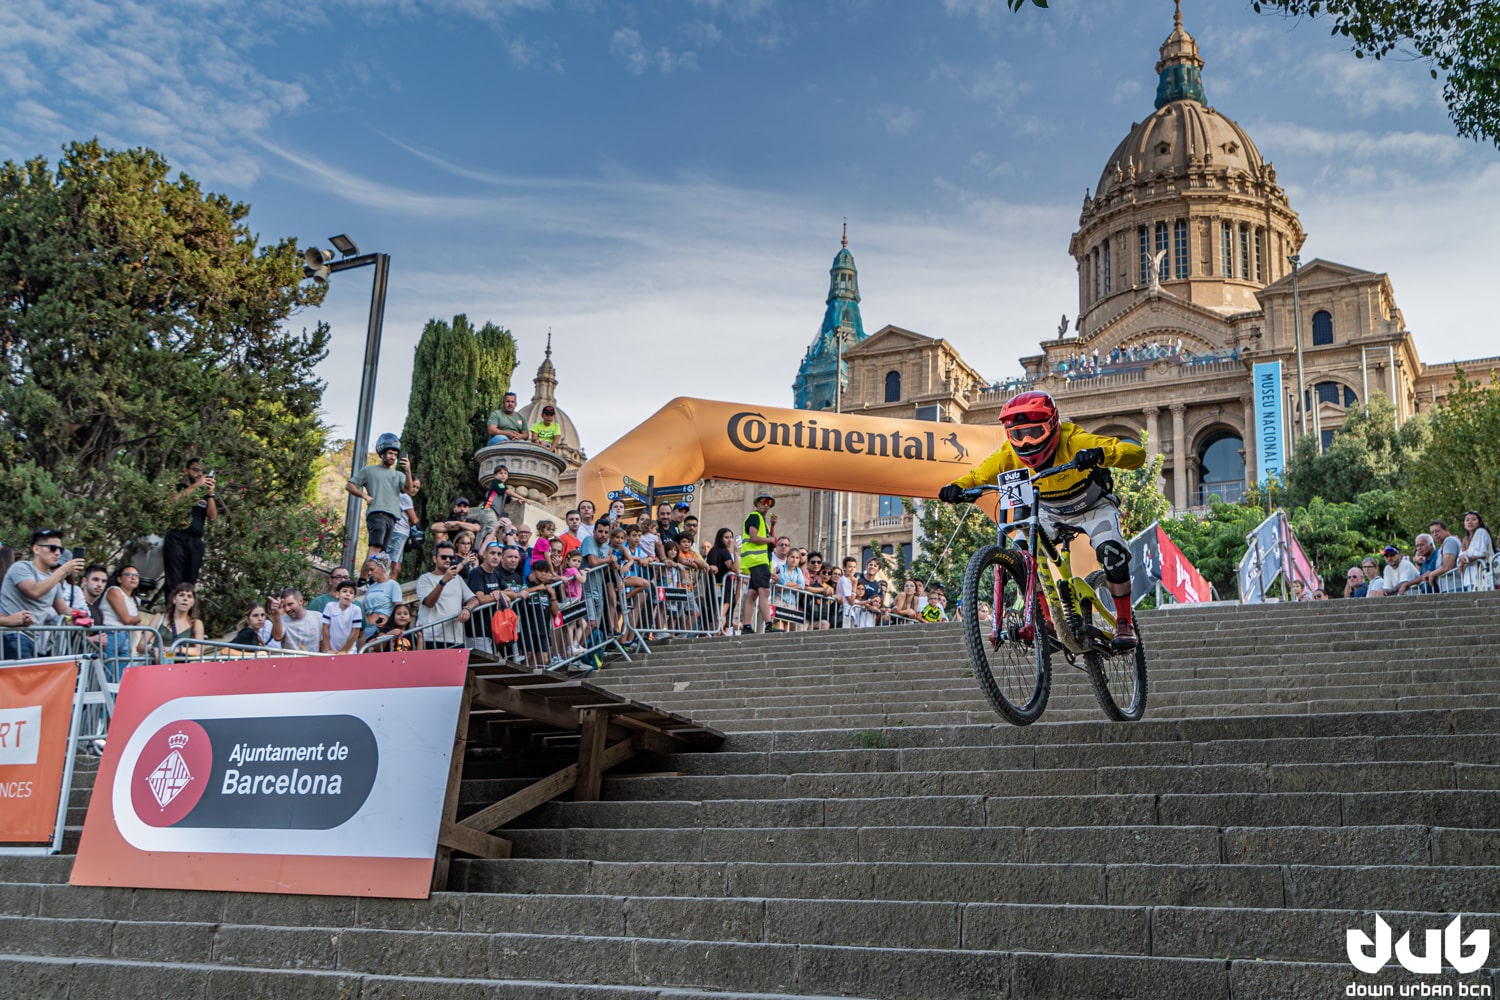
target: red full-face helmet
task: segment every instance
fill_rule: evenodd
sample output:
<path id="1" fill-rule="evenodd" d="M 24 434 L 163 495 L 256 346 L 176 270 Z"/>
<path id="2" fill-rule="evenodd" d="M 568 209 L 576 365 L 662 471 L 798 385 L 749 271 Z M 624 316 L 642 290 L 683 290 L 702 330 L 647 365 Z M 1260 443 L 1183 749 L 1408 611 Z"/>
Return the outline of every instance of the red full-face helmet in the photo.
<path id="1" fill-rule="evenodd" d="M 1019 459 L 1033 469 L 1041 467 L 1056 452 L 1060 439 L 1060 420 L 1057 407 L 1050 394 L 1040 391 L 1029 391 L 1017 395 L 1005 404 L 1000 415 L 1000 421 L 1005 426 L 1008 439 Z"/>

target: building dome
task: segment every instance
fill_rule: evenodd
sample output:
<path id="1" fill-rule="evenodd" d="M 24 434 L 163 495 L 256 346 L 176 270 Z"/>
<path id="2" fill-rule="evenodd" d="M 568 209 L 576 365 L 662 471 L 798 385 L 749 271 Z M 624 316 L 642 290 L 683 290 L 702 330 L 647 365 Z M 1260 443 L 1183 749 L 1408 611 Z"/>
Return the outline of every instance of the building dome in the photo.
<path id="1" fill-rule="evenodd" d="M 552 359 L 551 331 L 549 329 L 543 360 L 534 379 L 534 392 L 532 401 L 519 409 L 528 426 L 540 420 L 543 407 L 550 404 L 556 409 L 555 417 L 562 430 L 562 443 L 557 452 L 575 467 L 586 460 L 577 428 L 569 415 L 558 405 L 555 392 L 557 383 L 556 371 Z"/>
<path id="2" fill-rule="evenodd" d="M 1179 8 L 1172 31 L 1160 47 L 1155 112 L 1131 128 L 1106 161 L 1093 194 L 1086 194 L 1069 252 L 1079 264 L 1079 334 L 1086 339 L 1143 298 L 1169 294 L 1225 315 L 1259 308 L 1254 292 L 1279 279 L 1286 271 L 1286 257 L 1302 246 L 1303 230 L 1274 172 L 1244 128 L 1206 103 L 1202 72 L 1205 63 L 1192 36 L 1184 29 Z"/>

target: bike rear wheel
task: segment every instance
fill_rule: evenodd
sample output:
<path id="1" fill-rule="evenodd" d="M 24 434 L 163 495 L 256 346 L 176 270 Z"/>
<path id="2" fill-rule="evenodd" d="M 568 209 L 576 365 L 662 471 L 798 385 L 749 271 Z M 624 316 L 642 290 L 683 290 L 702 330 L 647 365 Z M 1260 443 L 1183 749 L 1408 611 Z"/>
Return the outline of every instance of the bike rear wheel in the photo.
<path id="1" fill-rule="evenodd" d="M 991 706 L 1006 720 L 1018 726 L 1029 725 L 1042 715 L 1050 692 L 1050 650 L 1039 601 L 1034 595 L 1031 613 L 1034 637 L 1027 642 L 1018 635 L 1023 621 L 1023 602 L 1026 591 L 1024 566 L 1020 554 L 993 544 L 979 550 L 970 558 L 963 581 L 963 629 L 974 675 Z M 981 603 L 993 601 L 993 627 L 1000 640 L 993 644 L 977 613 Z"/>
<path id="2" fill-rule="evenodd" d="M 1085 653 L 1084 658 L 1092 689 L 1103 711 L 1113 721 L 1138 721 L 1144 716 L 1147 699 L 1147 666 L 1143 639 L 1138 635 L 1134 651 L 1122 651 L 1111 654 Z M 1092 614 L 1085 608 L 1085 624 L 1091 624 Z"/>

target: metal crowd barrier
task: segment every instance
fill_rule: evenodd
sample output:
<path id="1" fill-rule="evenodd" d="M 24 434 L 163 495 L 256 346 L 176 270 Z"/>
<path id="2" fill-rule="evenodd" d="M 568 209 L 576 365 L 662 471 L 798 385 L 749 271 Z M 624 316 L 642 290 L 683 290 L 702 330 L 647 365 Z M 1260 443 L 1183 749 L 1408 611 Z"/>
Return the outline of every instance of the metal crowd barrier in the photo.
<path id="1" fill-rule="evenodd" d="M 803 631 L 847 627 L 849 618 L 837 596 L 816 593 L 780 583 L 773 583 L 770 600 L 773 620 L 787 626 L 789 631 Z M 748 586 L 748 574 L 733 574 L 735 600 L 729 611 L 728 623 L 736 633 L 743 621 L 742 612 L 743 596 Z M 751 625 L 757 631 L 763 630 L 758 601 L 750 607 Z"/>
<path id="2" fill-rule="evenodd" d="M 461 614 L 456 613 L 420 625 L 414 624 L 403 632 L 403 636 L 418 636 L 422 641 L 421 649 L 441 634 L 433 631 L 458 620 Z M 398 637 L 393 633 L 378 634 L 356 647 L 359 653 L 384 651 L 390 648 Z M 486 609 L 480 608 L 471 614 L 471 621 Z M 466 629 L 465 636 L 467 640 L 468 634 Z"/>
<path id="3" fill-rule="evenodd" d="M 1456 567 L 1436 579 L 1438 593 L 1450 593 L 1476 591 L 1486 591 L 1495 589 L 1495 568 L 1494 561 L 1486 559 L 1471 564 L 1465 567 Z"/>
<path id="4" fill-rule="evenodd" d="M 336 654 L 276 647 L 242 644 L 212 640 L 185 637 L 177 639 L 167 651 L 173 663 L 214 662 L 236 659 L 282 657 L 286 656 L 319 657 L 331 656 Z"/>

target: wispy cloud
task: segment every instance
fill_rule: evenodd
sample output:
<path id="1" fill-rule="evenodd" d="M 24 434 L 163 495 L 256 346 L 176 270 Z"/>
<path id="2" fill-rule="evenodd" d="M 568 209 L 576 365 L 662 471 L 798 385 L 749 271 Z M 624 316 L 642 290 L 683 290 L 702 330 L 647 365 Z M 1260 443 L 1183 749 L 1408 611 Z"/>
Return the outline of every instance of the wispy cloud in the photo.
<path id="1" fill-rule="evenodd" d="M 915 109 L 908 107 L 884 106 L 878 111 L 887 133 L 894 136 L 903 137 L 910 135 L 919 123 L 921 115 Z"/>
<path id="2" fill-rule="evenodd" d="M 692 70 L 698 66 L 696 52 L 691 50 L 675 53 L 663 45 L 651 50 L 644 44 L 640 32 L 630 27 L 620 27 L 612 35 L 610 45 L 611 53 L 623 60 L 631 74 L 640 75 L 653 68 L 665 74 L 684 69 Z"/>
<path id="3" fill-rule="evenodd" d="M 1328 159 L 1386 162 L 1394 158 L 1420 161 L 1424 165 L 1454 163 L 1469 150 L 1470 144 L 1450 134 L 1412 131 L 1390 131 L 1379 133 L 1360 130 L 1339 130 L 1321 129 L 1290 122 L 1261 122 L 1246 128 L 1263 151 L 1274 151 L 1277 156 L 1296 154 Z"/>

